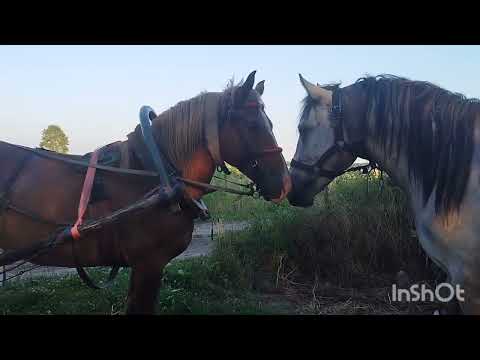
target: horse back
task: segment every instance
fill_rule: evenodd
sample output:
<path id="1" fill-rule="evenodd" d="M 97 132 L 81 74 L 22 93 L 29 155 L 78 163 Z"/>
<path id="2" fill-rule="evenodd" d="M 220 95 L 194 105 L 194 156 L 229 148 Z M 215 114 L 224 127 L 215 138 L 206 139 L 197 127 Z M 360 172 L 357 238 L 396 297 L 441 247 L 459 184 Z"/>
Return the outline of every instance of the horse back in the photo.
<path id="1" fill-rule="evenodd" d="M 77 218 L 78 204 L 87 168 L 52 159 L 42 157 L 27 149 L 0 141 L 0 193 L 4 193 L 8 204 L 34 215 L 37 220 L 16 211 L 11 207 L 4 207 L 0 214 L 0 249 L 16 249 L 30 246 L 35 242 L 43 240 L 62 224 L 73 224 Z M 156 179 L 148 178 L 132 175 L 126 175 L 97 170 L 94 189 L 85 220 L 102 217 L 137 200 L 156 185 Z M 104 229 L 90 239 L 84 238 L 79 244 L 79 253 L 86 263 L 98 263 L 100 252 L 107 258 L 114 258 L 119 256 L 109 256 L 104 248 L 113 248 L 113 233 L 111 229 Z M 71 265 L 72 252 L 70 247 L 62 246 L 52 251 L 53 263 L 64 265 Z M 97 241 L 101 238 L 106 241 Z M 125 165 L 125 161 L 120 162 Z"/>

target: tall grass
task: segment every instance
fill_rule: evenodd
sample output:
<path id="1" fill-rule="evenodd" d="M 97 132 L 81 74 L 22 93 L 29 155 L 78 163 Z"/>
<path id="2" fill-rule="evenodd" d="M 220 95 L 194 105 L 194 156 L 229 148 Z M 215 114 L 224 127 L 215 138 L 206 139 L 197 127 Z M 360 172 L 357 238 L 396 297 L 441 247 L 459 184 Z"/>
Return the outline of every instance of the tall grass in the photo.
<path id="1" fill-rule="evenodd" d="M 215 269 L 215 277 L 222 277 L 225 284 L 246 291 L 277 292 L 303 294 L 312 299 L 298 309 L 300 313 L 369 314 L 431 313 L 438 304 L 430 303 L 418 304 L 413 307 L 407 304 L 391 303 L 388 298 L 392 284 L 397 282 L 397 274 L 401 269 L 408 274 L 410 282 L 426 282 L 432 284 L 445 276 L 428 258 L 419 244 L 405 194 L 401 190 L 390 183 L 389 179 L 373 174 L 367 176 L 356 173 L 346 174 L 332 182 L 327 190 L 317 195 L 313 208 L 304 209 L 291 207 L 286 202 L 276 207 L 266 207 L 251 214 L 252 227 L 238 233 L 227 233 L 218 239 L 210 260 Z"/>
<path id="2" fill-rule="evenodd" d="M 436 270 L 428 261 L 418 242 L 406 198 L 402 191 L 376 175 L 346 174 L 332 182 L 328 189 L 317 196 L 313 208 L 301 209 L 289 206 L 287 202 L 275 207 L 266 207 L 260 210 L 256 209 L 252 218 L 253 225 L 245 232 L 227 234 L 218 241 L 213 256 L 226 267 L 221 272 L 235 274 L 237 281 L 254 283 L 254 274 L 259 271 L 267 271 L 275 277 L 279 266 L 289 266 L 306 278 L 318 278 L 327 280 L 340 286 L 360 287 L 379 286 L 390 283 L 399 270 L 403 270 L 416 279 L 431 278 Z"/>
<path id="3" fill-rule="evenodd" d="M 275 204 L 263 200 L 257 197 L 244 196 L 223 192 L 215 192 L 204 197 L 204 200 L 214 220 L 245 220 L 254 219 L 257 214 L 274 213 L 278 208 Z M 232 172 L 229 176 L 223 173 L 216 172 L 214 177 L 211 183 L 213 184 L 231 188 L 238 190 L 246 190 L 243 188 L 229 183 L 225 180 L 246 184 L 250 182 L 244 175 L 239 172 L 235 168 L 229 167 Z"/>

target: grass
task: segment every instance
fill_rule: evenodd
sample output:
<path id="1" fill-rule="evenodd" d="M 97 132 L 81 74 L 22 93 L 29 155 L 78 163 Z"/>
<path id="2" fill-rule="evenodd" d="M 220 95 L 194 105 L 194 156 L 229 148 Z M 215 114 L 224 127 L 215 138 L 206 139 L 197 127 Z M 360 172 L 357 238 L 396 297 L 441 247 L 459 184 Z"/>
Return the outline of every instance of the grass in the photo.
<path id="1" fill-rule="evenodd" d="M 377 173 L 366 176 L 358 174 L 346 174 L 335 180 L 326 191 L 318 195 L 313 208 L 299 209 L 283 204 L 270 211 L 256 211 L 252 228 L 242 232 L 226 234 L 217 243 L 214 256 L 225 267 L 219 268 L 219 274 L 228 274 L 250 290 L 267 292 L 281 289 L 285 293 L 293 293 L 305 303 L 298 311 L 317 314 L 330 313 L 377 313 L 381 314 L 416 313 L 430 313 L 431 308 L 439 304 L 419 304 L 413 307 L 402 304 L 391 304 L 388 297 L 397 274 L 401 269 L 408 274 L 411 282 L 425 282 L 431 285 L 443 280 L 444 274 L 430 262 L 419 244 L 405 196 L 399 188 L 391 185 L 388 178 L 384 179 Z M 257 286 L 259 277 L 264 279 L 262 287 Z"/>
<path id="2" fill-rule="evenodd" d="M 245 196 L 222 192 L 216 192 L 207 195 L 203 198 L 212 216 L 213 220 L 231 221 L 248 220 L 255 220 L 255 214 L 273 214 L 278 210 L 278 206 L 270 202 L 264 201 L 256 197 Z M 248 184 L 249 182 L 246 177 L 233 168 L 229 167 L 233 173 L 228 176 L 223 173 L 216 172 L 212 184 L 219 185 L 239 190 L 245 190 L 240 187 L 224 181 L 225 179 L 243 184 Z M 283 202 L 282 207 L 288 206 L 288 202 Z"/>
<path id="3" fill-rule="evenodd" d="M 270 314 L 287 313 L 316 314 L 372 314 L 431 313 L 431 304 L 422 304 L 414 307 L 403 304 L 391 304 L 387 296 L 398 270 L 405 270 L 413 281 L 433 283 L 443 276 L 427 259 L 417 240 L 404 194 L 399 189 L 375 175 L 366 176 L 352 173 L 344 175 L 333 182 L 326 191 L 318 195 L 313 208 L 303 209 L 291 207 L 286 201 L 278 206 L 261 200 L 222 193 L 210 194 L 204 198 L 215 220 L 250 220 L 251 226 L 246 230 L 234 233 L 225 233 L 217 239 L 211 256 L 174 261 L 166 267 L 163 284 L 156 309 L 161 314 Z M 42 279 L 11 283 L 0 291 L 0 314 L 115 314 L 124 310 L 129 270 L 123 270 L 112 288 L 102 291 L 92 291 L 80 282 L 77 276 L 55 279 Z M 105 275 L 101 270 L 95 270 L 94 279 Z M 243 180 L 237 175 L 235 180 Z"/>
<path id="4" fill-rule="evenodd" d="M 285 312 L 282 306 L 272 306 L 263 299 L 260 295 L 229 282 L 228 277 L 217 276 L 216 269 L 216 264 L 207 258 L 202 257 L 172 262 L 165 270 L 163 286 L 159 293 L 157 307 L 157 313 L 162 314 L 271 314 Z M 39 278 L 7 283 L 9 284 L 0 290 L 0 315 L 20 314 L 37 315 L 41 314 L 46 315 L 67 314 L 114 315 L 122 313 L 125 308 L 125 296 L 128 289 L 129 269 L 123 269 L 115 282 L 110 288 L 96 291 L 86 287 L 76 275 L 69 275 L 59 278 Z M 93 278 L 98 281 L 106 277 L 106 270 L 95 269 L 90 271 Z"/>

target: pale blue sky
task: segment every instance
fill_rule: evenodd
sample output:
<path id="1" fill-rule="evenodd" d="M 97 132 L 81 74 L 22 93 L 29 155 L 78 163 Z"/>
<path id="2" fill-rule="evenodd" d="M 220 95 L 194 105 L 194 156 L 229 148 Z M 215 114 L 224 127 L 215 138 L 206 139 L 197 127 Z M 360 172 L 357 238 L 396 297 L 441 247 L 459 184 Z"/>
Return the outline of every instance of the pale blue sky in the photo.
<path id="1" fill-rule="evenodd" d="M 287 161 L 293 156 L 298 135 L 296 128 L 300 103 L 305 93 L 298 80 L 299 72 L 312 82 L 327 83 L 341 81 L 343 85 L 348 85 L 367 73 L 371 75 L 389 73 L 414 79 L 431 81 L 449 90 L 461 92 L 470 97 L 480 98 L 480 46 L 172 46 L 0 46 L 0 140 L 28 146 L 38 146 L 42 129 L 51 124 L 59 124 L 70 137 L 70 153 L 84 153 L 113 141 L 122 140 L 137 125 L 140 105 L 150 105 L 159 113 L 180 101 L 188 99 L 203 91 L 221 91 L 232 74 L 236 80 L 247 76 L 250 71 L 257 70 L 257 81 L 266 80 L 264 98 L 267 108 L 267 112 L 274 124 L 274 132 L 280 145 L 284 147 Z"/>

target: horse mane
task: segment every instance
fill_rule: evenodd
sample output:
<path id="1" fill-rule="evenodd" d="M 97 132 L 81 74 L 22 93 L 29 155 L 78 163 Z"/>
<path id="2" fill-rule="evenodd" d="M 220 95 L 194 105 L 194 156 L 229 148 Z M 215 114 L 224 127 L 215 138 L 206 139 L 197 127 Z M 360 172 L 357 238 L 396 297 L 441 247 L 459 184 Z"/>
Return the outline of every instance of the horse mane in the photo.
<path id="1" fill-rule="evenodd" d="M 367 95 L 367 120 L 373 127 L 373 134 L 386 153 L 398 156 L 403 148 L 406 152 L 409 175 L 421 183 L 423 191 L 423 200 L 425 205 L 436 186 L 435 211 L 444 214 L 451 210 L 458 210 L 462 201 L 469 178 L 474 145 L 474 127 L 475 119 L 480 113 L 480 101 L 476 99 L 467 99 L 464 95 L 448 91 L 431 83 L 423 81 L 414 81 L 404 78 L 386 74 L 377 76 L 369 76 L 358 79 L 354 86 L 362 86 Z"/>
<path id="2" fill-rule="evenodd" d="M 188 160 L 199 147 L 205 145 L 205 138 L 204 133 L 205 121 L 221 121 L 220 114 L 225 110 L 226 102 L 230 101 L 232 93 L 239 85 L 234 85 L 232 78 L 223 92 L 208 92 L 204 91 L 189 100 L 181 101 L 169 109 L 160 114 L 152 121 L 153 125 L 155 140 L 169 160 L 179 168 L 182 168 Z M 210 96 L 217 100 L 217 109 L 207 108 L 213 103 L 207 100 Z M 216 114 L 208 119 L 207 111 L 210 115 Z"/>

